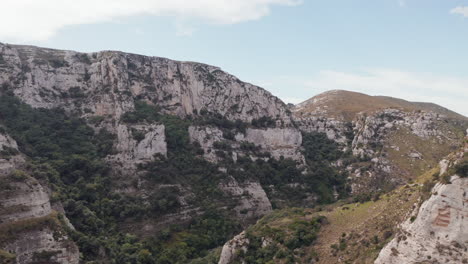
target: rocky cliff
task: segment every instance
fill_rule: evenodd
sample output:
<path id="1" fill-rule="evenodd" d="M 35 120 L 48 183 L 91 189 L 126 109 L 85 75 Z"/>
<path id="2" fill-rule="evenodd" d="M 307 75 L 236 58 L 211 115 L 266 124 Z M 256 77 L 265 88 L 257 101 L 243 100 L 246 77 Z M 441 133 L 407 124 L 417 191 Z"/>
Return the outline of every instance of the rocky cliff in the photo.
<path id="1" fill-rule="evenodd" d="M 72 111 L 80 111 L 87 116 L 109 116 L 118 119 L 122 114 L 133 109 L 135 99 L 150 101 L 162 108 L 164 112 L 184 116 L 205 111 L 219 113 L 231 120 L 239 119 L 246 121 L 267 116 L 288 122 L 288 110 L 283 102 L 263 89 L 241 81 L 235 77 L 224 72 L 219 68 L 199 63 L 174 61 L 162 58 L 143 56 L 112 51 L 85 54 L 69 51 L 52 50 L 28 46 L 21 46 L 0 44 L 1 63 L 0 84 L 3 88 L 11 87 L 16 95 L 34 107 L 63 107 Z"/>
<path id="2" fill-rule="evenodd" d="M 467 162 L 466 155 L 468 152 L 468 146 L 463 151 L 456 153 L 441 161 L 440 166 L 440 175 L 443 176 L 444 182 L 438 183 L 432 188 L 430 198 L 423 203 L 419 208 L 415 210 L 411 217 L 401 224 L 399 232 L 394 239 L 390 241 L 380 253 L 375 263 L 377 264 L 390 263 L 468 263 L 468 211 L 467 200 L 468 182 L 466 170 L 453 170 L 452 167 L 462 166 L 466 166 Z"/>
<path id="3" fill-rule="evenodd" d="M 160 197 L 159 203 L 173 203 L 178 205 L 153 217 L 158 221 L 135 221 L 129 226 L 122 222 L 122 228 L 130 232 L 146 235 L 160 231 L 175 222 L 187 222 L 203 213 L 199 199 L 202 194 L 191 186 L 191 181 L 162 182 L 157 184 L 148 181 L 149 164 L 168 157 L 168 122 L 139 119 L 129 121 L 126 114 L 140 112 L 139 106 L 154 108 L 158 115 L 175 116 L 181 120 L 204 119 L 213 116 L 220 117 L 221 122 L 241 124 L 243 132 L 219 123 L 210 124 L 193 122 L 183 134 L 187 133 L 191 143 L 201 148 L 205 159 L 215 164 L 220 163 L 220 172 L 225 178 L 212 183 L 223 197 L 216 205 L 220 209 L 228 206 L 233 208 L 236 219 L 243 223 L 249 223 L 272 210 L 270 199 L 258 179 L 248 177 L 237 179 L 229 175 L 225 165 L 221 165 L 227 155 L 235 161 L 239 157 L 264 160 L 290 158 L 304 165 L 304 158 L 301 151 L 301 132 L 293 126 L 290 112 L 283 102 L 263 89 L 244 82 L 216 67 L 199 63 L 175 61 L 163 58 L 149 57 L 112 51 L 107 51 L 87 54 L 25 46 L 0 44 L 0 81 L 1 93 L 16 97 L 33 108 L 64 109 L 68 115 L 84 119 L 95 132 L 106 131 L 108 139 L 113 139 L 113 148 L 105 158 L 112 171 L 111 185 L 115 192 L 134 197 L 129 199 L 141 199 L 144 206 L 153 206 L 160 191 L 176 190 L 171 197 L 176 202 L 167 202 L 167 197 Z M 44 214 L 23 210 L 21 214 L 30 217 L 46 217 L 51 214 L 48 190 L 42 190 L 39 184 L 26 200 L 4 201 L 12 206 L 43 207 Z M 6 175 L 11 173 L 23 155 L 13 155 L 8 162 L 0 161 Z M 42 250 L 41 245 L 48 238 L 39 236 L 31 242 L 29 255 Z M 17 149 L 14 140 L 6 135 L 2 135 L 2 145 L 6 149 Z M 4 248 L 15 253 L 20 260 L 22 241 Z M 21 220 L 19 214 L 14 217 L 3 213 L 1 219 Z"/>
<path id="4" fill-rule="evenodd" d="M 151 259 L 167 263 L 168 255 L 178 259 L 175 263 L 185 263 L 222 244 L 234 234 L 274 209 L 292 206 L 314 207 L 319 203 L 329 203 L 348 196 L 350 191 L 355 194 L 381 192 L 411 180 L 419 173 L 435 166 L 437 160 L 455 149 L 461 141 L 460 131 L 466 128 L 466 118 L 435 106 L 379 97 L 376 102 L 363 104 L 361 96 L 343 96 L 342 90 L 323 94 L 291 109 L 264 89 L 244 82 L 216 67 L 194 62 L 183 62 L 112 51 L 82 53 L 0 43 L 0 96 L 16 110 L 0 112 L 0 157 L 0 176 L 17 178 L 1 188 L 0 219 L 4 228 L 19 228 L 22 233 L 13 240 L 3 241 L 2 249 L 13 253 L 18 262 L 43 261 L 47 257 L 59 263 L 78 263 L 78 248 L 69 238 L 71 233 L 80 248 L 83 261 L 107 261 L 111 258 L 132 262 L 136 259 Z M 17 113 L 24 124 L 14 126 Z M 67 215 L 76 228 L 67 224 Z"/>
<path id="5" fill-rule="evenodd" d="M 441 107 L 428 104 L 410 102 L 399 99 L 387 97 L 372 96 L 346 91 L 334 90 L 314 97 L 294 107 L 294 120 L 302 131 L 314 131 L 326 133 L 329 138 L 334 140 L 342 145 L 343 149 L 352 151 L 353 155 L 360 158 L 361 162 L 358 166 L 350 165 L 346 168 L 350 175 L 353 192 L 357 193 L 369 190 L 377 191 L 401 184 L 431 168 L 435 167 L 442 158 L 457 149 L 463 140 L 465 130 L 468 125 L 467 118 Z M 366 168 L 365 172 L 360 169 L 364 164 Z"/>
<path id="6" fill-rule="evenodd" d="M 21 170 L 24 165 L 25 160 L 18 150 L 17 143 L 9 136 L 5 134 L 0 134 L 0 146 L 2 150 L 0 156 L 0 197 L 0 262 L 5 263 L 31 263 L 37 261 L 52 261 L 56 263 L 78 263 L 79 259 L 78 248 L 64 233 L 62 224 L 57 217 L 57 212 L 52 209 L 48 190 L 41 185 L 38 181 Z"/>

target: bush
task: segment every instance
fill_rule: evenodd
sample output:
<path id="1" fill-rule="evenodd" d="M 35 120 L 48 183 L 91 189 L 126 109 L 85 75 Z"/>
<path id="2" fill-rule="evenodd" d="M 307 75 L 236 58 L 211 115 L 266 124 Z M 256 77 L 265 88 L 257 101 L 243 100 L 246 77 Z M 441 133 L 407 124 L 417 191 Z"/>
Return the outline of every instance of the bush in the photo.
<path id="1" fill-rule="evenodd" d="M 258 119 L 254 119 L 251 121 L 251 125 L 256 128 L 273 128 L 277 125 L 276 124 L 275 120 L 270 117 L 266 116 L 264 116 Z"/>
<path id="2" fill-rule="evenodd" d="M 10 178 L 11 178 L 15 181 L 22 182 L 26 180 L 29 176 L 26 172 L 19 170 L 15 170 L 10 174 Z"/>
<path id="3" fill-rule="evenodd" d="M 456 174 L 460 176 L 461 177 L 468 177 L 468 160 L 464 159 L 464 160 L 455 166 L 455 170 Z"/>

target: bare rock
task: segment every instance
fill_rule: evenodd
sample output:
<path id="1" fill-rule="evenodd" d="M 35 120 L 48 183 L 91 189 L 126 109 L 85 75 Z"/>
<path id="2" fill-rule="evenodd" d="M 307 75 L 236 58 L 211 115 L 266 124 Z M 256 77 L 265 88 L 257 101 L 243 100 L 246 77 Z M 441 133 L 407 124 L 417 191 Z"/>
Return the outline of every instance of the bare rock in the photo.
<path id="1" fill-rule="evenodd" d="M 238 205 L 234 209 L 234 210 L 239 218 L 244 220 L 249 219 L 256 219 L 267 214 L 272 211 L 272 206 L 264 190 L 261 185 L 257 182 L 250 182 L 239 184 L 234 178 L 230 177 L 227 182 L 221 183 L 219 188 L 238 201 Z"/>
<path id="2" fill-rule="evenodd" d="M 401 233 L 396 236 L 380 253 L 375 263 L 380 264 L 423 263 L 441 263 L 454 264 L 463 263 L 468 260 L 468 206 L 466 194 L 468 190 L 468 179 L 454 176 L 451 184 L 437 184 L 432 191 L 433 195 L 425 202 L 421 206 L 414 222 L 409 219 L 401 225 Z"/>
<path id="3" fill-rule="evenodd" d="M 130 170 L 133 170 L 139 164 L 145 163 L 153 160 L 155 154 L 167 155 L 167 145 L 165 139 L 165 129 L 164 125 L 158 125 L 154 124 L 148 125 L 139 125 L 129 126 L 121 124 L 117 126 L 117 143 L 115 147 L 117 154 L 108 158 L 112 162 L 117 162 L 122 164 L 123 168 Z"/>
<path id="4" fill-rule="evenodd" d="M 245 231 L 243 231 L 243 232 L 236 236 L 225 244 L 222 249 L 222 250 L 218 264 L 227 264 L 231 263 L 234 259 L 236 255 L 236 253 L 240 250 L 247 251 L 247 248 L 249 244 L 249 240 L 247 239 L 245 235 Z"/>

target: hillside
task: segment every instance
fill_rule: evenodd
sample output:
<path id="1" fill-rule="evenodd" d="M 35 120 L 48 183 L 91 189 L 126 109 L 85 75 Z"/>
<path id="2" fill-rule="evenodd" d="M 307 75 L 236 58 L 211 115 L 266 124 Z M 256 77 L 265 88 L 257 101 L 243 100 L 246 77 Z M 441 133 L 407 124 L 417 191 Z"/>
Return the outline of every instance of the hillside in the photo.
<path id="1" fill-rule="evenodd" d="M 332 166 L 332 162 L 344 155 L 334 142 L 319 134 L 304 134 L 292 124 L 291 114 L 285 104 L 264 89 L 245 83 L 213 66 L 109 51 L 88 54 L 23 46 L 0 44 L 0 117 L 2 142 L 1 167 L 2 182 L 13 182 L 3 186 L 1 192 L 2 216 L 0 245 L 5 258 L 19 262 L 54 261 L 61 263 L 96 262 L 103 263 L 185 263 L 206 256 L 236 233 L 273 209 L 291 206 L 313 206 L 318 203 L 330 203 L 347 194 L 344 172 Z M 34 202 L 38 196 L 45 209 L 39 210 Z M 59 231 L 61 235 L 45 242 Z"/>
<path id="2" fill-rule="evenodd" d="M 328 229 L 336 225 L 347 234 L 360 221 L 387 218 L 396 223 L 402 220 L 416 188 L 409 194 L 400 188 L 428 170 L 436 168 L 439 160 L 461 146 L 467 126 L 466 119 L 434 105 L 409 103 L 400 99 L 377 98 L 382 106 L 368 105 L 364 111 L 360 103 L 326 101 L 322 108 L 339 104 L 346 119 L 312 111 L 300 115 L 264 89 L 242 81 L 216 67 L 196 62 L 185 62 L 113 51 L 82 53 L 0 43 L 0 261 L 7 263 L 217 263 L 223 245 L 242 230 L 258 242 L 255 222 L 263 217 L 277 219 L 275 210 L 298 216 L 291 227 L 281 222 L 274 224 L 291 243 L 289 247 L 300 247 L 303 239 L 311 247 L 315 241 L 334 241 L 339 234 Z M 348 201 L 362 201 L 362 217 L 346 223 L 340 220 L 341 206 Z M 328 226 L 322 218 L 313 218 L 321 208 L 327 211 Z M 371 200 L 387 193 L 391 203 L 376 202 Z M 379 234 L 384 230 L 376 223 L 366 234 Z M 397 108 L 394 102 L 421 108 Z M 317 247 L 317 256 L 325 256 L 328 251 Z M 389 214 L 400 203 L 401 213 Z M 292 259 L 298 257 L 284 249 Z M 370 253 L 376 257 L 377 249 Z"/>
<path id="3" fill-rule="evenodd" d="M 355 166 L 349 166 L 350 176 L 353 182 L 353 191 L 366 190 L 387 190 L 394 186 L 405 183 L 437 165 L 438 161 L 459 147 L 463 139 L 468 123 L 467 118 L 437 105 L 429 103 L 415 103 L 395 98 L 379 96 L 369 96 L 364 94 L 346 91 L 334 90 L 316 96 L 292 108 L 295 122 L 302 131 L 326 133 L 329 138 L 341 144 L 344 150 L 350 151 L 361 159 L 360 166 L 365 166 L 367 170 L 362 170 Z M 362 174 L 367 174 L 363 179 Z"/>
<path id="4" fill-rule="evenodd" d="M 328 117 L 346 121 L 351 121 L 356 117 L 358 113 L 366 113 L 371 114 L 388 108 L 397 109 L 407 112 L 418 111 L 425 111 L 432 112 L 455 119 L 468 120 L 468 118 L 433 103 L 411 102 L 401 99 L 384 96 L 371 96 L 364 94 L 350 91 L 340 90 L 332 90 L 313 97 L 295 106 L 293 109 L 294 114 L 301 117 L 315 115 Z"/>
<path id="5" fill-rule="evenodd" d="M 223 248 L 219 264 L 234 263 L 255 263 L 252 259 L 262 259 L 261 263 L 311 263 L 324 264 L 345 263 L 374 264 L 411 263 L 468 263 L 467 222 L 466 215 L 468 208 L 464 201 L 468 187 L 468 155 L 468 142 L 460 150 L 451 154 L 441 161 L 439 166 L 417 177 L 415 182 L 400 187 L 384 195 L 375 196 L 371 201 L 345 201 L 313 210 L 296 208 L 275 211 L 264 217 L 251 227 L 227 243 Z"/>

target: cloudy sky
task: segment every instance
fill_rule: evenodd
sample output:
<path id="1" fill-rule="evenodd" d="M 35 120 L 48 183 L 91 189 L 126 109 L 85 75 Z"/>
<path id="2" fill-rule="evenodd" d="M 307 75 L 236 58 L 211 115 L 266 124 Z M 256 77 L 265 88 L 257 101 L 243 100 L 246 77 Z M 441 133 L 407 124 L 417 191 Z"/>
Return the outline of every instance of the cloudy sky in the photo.
<path id="1" fill-rule="evenodd" d="M 414 101 L 428 101 L 437 103 L 468 116 L 468 0 L 213 0 L 0 0 L 2 11 L 0 18 L 0 42 L 29 44 L 62 49 L 69 49 L 88 52 L 111 49 L 181 60 L 197 61 L 219 66 L 243 80 L 262 86 L 287 102 L 298 103 L 326 90 L 343 89 L 362 92 L 373 95 L 387 95 Z"/>

